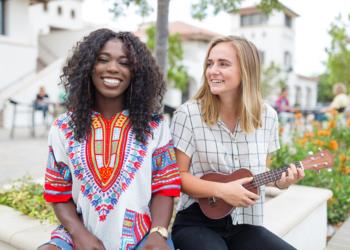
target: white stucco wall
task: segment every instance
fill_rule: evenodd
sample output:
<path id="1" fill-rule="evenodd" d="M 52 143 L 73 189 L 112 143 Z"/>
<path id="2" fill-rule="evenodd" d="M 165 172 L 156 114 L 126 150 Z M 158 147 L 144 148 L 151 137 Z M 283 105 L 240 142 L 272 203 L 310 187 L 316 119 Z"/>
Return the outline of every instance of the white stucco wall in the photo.
<path id="1" fill-rule="evenodd" d="M 293 74 L 291 74 L 288 79 L 287 83 L 289 87 L 289 91 L 288 89 L 290 104 L 293 106 L 297 104 L 299 104 L 301 108 L 303 108 L 307 109 L 315 107 L 317 102 L 317 84 L 315 81 L 309 80 L 302 78 L 297 75 Z M 296 90 L 299 89 L 299 92 Z"/>
<path id="2" fill-rule="evenodd" d="M 39 55 L 40 59 L 44 61 L 47 65 L 48 64 L 62 57 L 66 57 L 69 52 L 76 43 L 81 40 L 84 36 L 88 35 L 93 30 L 97 29 L 97 27 L 88 28 L 71 31 L 72 30 L 64 31 L 54 31 L 48 34 L 39 37 Z"/>
<path id="3" fill-rule="evenodd" d="M 196 92 L 199 88 L 202 82 L 203 65 L 208 44 L 207 42 L 199 41 L 184 41 L 182 44 L 184 52 L 184 56 L 183 63 L 186 67 L 189 75 L 192 80 L 191 85 L 189 89 L 189 96 L 192 97 Z"/>
<path id="4" fill-rule="evenodd" d="M 80 29 L 85 26 L 82 20 L 81 11 L 82 0 L 52 0 L 47 4 L 47 8 L 45 10 L 44 4 L 41 3 L 32 5 L 29 8 L 29 16 L 30 24 L 32 31 L 32 36 L 36 44 L 39 35 L 45 35 L 50 33 L 51 29 L 74 30 Z M 71 15 L 71 11 L 74 11 L 75 16 L 74 19 Z M 58 8 L 61 7 L 61 14 L 58 13 Z"/>
<path id="5" fill-rule="evenodd" d="M 272 62 L 274 62 L 284 69 L 284 54 L 286 50 L 290 53 L 292 61 L 291 60 L 292 65 L 294 64 L 295 44 L 295 30 L 293 24 L 291 29 L 284 25 L 284 13 L 274 12 L 268 19 L 267 23 L 263 25 L 253 26 L 240 27 L 240 16 L 237 14 L 233 14 L 231 17 L 231 34 L 245 37 L 251 41 L 257 46 L 259 50 L 264 52 L 265 59 L 263 64 L 268 65 Z"/>
<path id="6" fill-rule="evenodd" d="M 50 102 L 55 103 L 58 101 L 60 90 L 59 81 L 59 77 L 64 60 L 63 59 L 59 59 L 33 77 L 34 78 L 25 79 L 17 84 L 17 86 L 13 86 L 11 90 L 7 90 L 12 92 L 11 98 L 16 101 L 22 104 L 18 106 L 18 112 L 16 118 L 16 127 L 30 127 L 31 123 L 31 111 L 28 106 L 32 104 L 38 91 L 40 86 L 44 86 L 49 96 Z M 4 128 L 10 128 L 12 124 L 13 110 L 13 105 L 6 103 L 4 107 Z M 36 115 L 36 124 L 42 124 L 42 117 L 41 112 L 38 111 Z M 49 116 L 49 120 L 54 117 Z M 52 105 L 50 109 L 52 112 Z"/>
<path id="7" fill-rule="evenodd" d="M 28 0 L 12 0 L 5 2 L 5 27 L 6 35 L 0 35 L 0 67 L 1 71 L 0 86 L 0 90 L 14 83 L 18 80 L 27 75 L 35 72 L 36 64 L 37 50 L 31 36 L 31 28 L 29 23 L 28 8 Z"/>
<path id="8" fill-rule="evenodd" d="M 28 10 L 29 2 L 28 0 L 12 0 L 10 1 L 5 1 L 5 26 L 6 36 L 10 37 L 19 41 L 27 43 L 31 42 L 31 33 L 32 31 L 29 20 L 29 14 Z"/>
<path id="9" fill-rule="evenodd" d="M 37 49 L 33 46 L 29 44 L 18 41 L 19 40 L 9 38 L 4 36 L 0 36 L 0 67 L 1 71 L 0 86 L 0 91 L 19 80 L 25 76 L 35 73 Z"/>
<path id="10" fill-rule="evenodd" d="M 299 104 L 301 108 L 311 108 L 315 107 L 317 100 L 317 81 L 309 80 L 299 77 L 294 70 L 295 58 L 295 17 L 292 18 L 292 24 L 290 28 L 285 25 L 285 14 L 282 12 L 274 11 L 269 17 L 267 23 L 262 25 L 240 27 L 240 14 L 231 14 L 231 34 L 245 37 L 256 45 L 259 50 L 264 52 L 264 67 L 268 67 L 272 61 L 273 62 L 282 69 L 281 79 L 286 79 L 289 90 L 289 98 L 292 105 Z M 277 97 L 280 90 L 275 88 L 271 91 L 271 95 L 267 97 L 267 101 L 273 104 Z M 288 51 L 291 57 L 290 65 L 285 65 L 285 52 Z"/>

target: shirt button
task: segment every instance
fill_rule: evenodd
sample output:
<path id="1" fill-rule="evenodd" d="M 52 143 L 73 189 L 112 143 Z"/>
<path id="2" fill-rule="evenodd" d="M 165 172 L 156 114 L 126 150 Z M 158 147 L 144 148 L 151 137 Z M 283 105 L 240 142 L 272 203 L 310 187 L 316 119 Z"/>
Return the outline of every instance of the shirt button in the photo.
<path id="1" fill-rule="evenodd" d="M 234 157 L 234 160 L 237 161 L 238 161 L 238 157 Z"/>

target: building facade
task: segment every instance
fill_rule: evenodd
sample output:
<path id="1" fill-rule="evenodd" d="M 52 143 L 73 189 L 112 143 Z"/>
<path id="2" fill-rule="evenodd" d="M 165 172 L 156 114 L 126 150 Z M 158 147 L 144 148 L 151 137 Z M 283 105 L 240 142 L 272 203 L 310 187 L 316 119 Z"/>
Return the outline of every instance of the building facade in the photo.
<path id="1" fill-rule="evenodd" d="M 269 16 L 255 6 L 240 9 L 239 11 L 230 15 L 231 21 L 231 34 L 245 37 L 251 41 L 256 45 L 260 52 L 264 68 L 269 67 L 272 63 L 278 67 L 281 71 L 279 77 L 287 84 L 289 91 L 289 97 L 291 105 L 307 109 L 315 107 L 317 100 L 317 78 L 313 77 L 307 77 L 296 73 L 294 69 L 295 55 L 295 21 L 299 14 L 284 6 L 282 11 L 274 11 Z M 271 94 L 266 97 L 271 103 L 276 99 L 281 87 L 275 85 L 272 89 Z"/>

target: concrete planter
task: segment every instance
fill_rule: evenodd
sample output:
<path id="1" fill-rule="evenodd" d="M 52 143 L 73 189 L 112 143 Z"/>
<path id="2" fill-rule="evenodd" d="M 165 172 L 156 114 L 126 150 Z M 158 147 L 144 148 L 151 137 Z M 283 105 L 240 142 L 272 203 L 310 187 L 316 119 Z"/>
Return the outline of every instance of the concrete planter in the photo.
<path id="1" fill-rule="evenodd" d="M 333 195 L 330 190 L 297 185 L 293 185 L 287 190 L 282 192 L 274 198 L 268 200 L 265 204 L 265 208 L 264 226 L 288 242 L 299 250 L 318 250 L 326 248 L 327 218 L 327 200 Z M 34 250 L 40 245 L 48 241 L 51 232 L 55 226 L 42 224 L 37 220 L 30 218 L 11 208 L 0 205 L 0 240 L 18 249 L 29 250 Z"/>

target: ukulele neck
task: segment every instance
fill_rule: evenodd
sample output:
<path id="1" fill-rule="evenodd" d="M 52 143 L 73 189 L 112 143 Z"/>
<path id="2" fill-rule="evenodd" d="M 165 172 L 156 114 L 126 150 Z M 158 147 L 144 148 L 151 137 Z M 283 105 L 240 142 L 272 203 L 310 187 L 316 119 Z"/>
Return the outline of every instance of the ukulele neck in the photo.
<path id="1" fill-rule="evenodd" d="M 253 180 L 253 184 L 258 187 L 278 180 L 281 178 L 283 172 L 287 172 L 287 170 L 289 167 L 289 165 L 284 166 L 284 167 L 272 170 L 259 174 L 255 175 Z M 299 161 L 294 163 L 297 168 L 301 168 L 302 167 L 302 163 Z"/>

